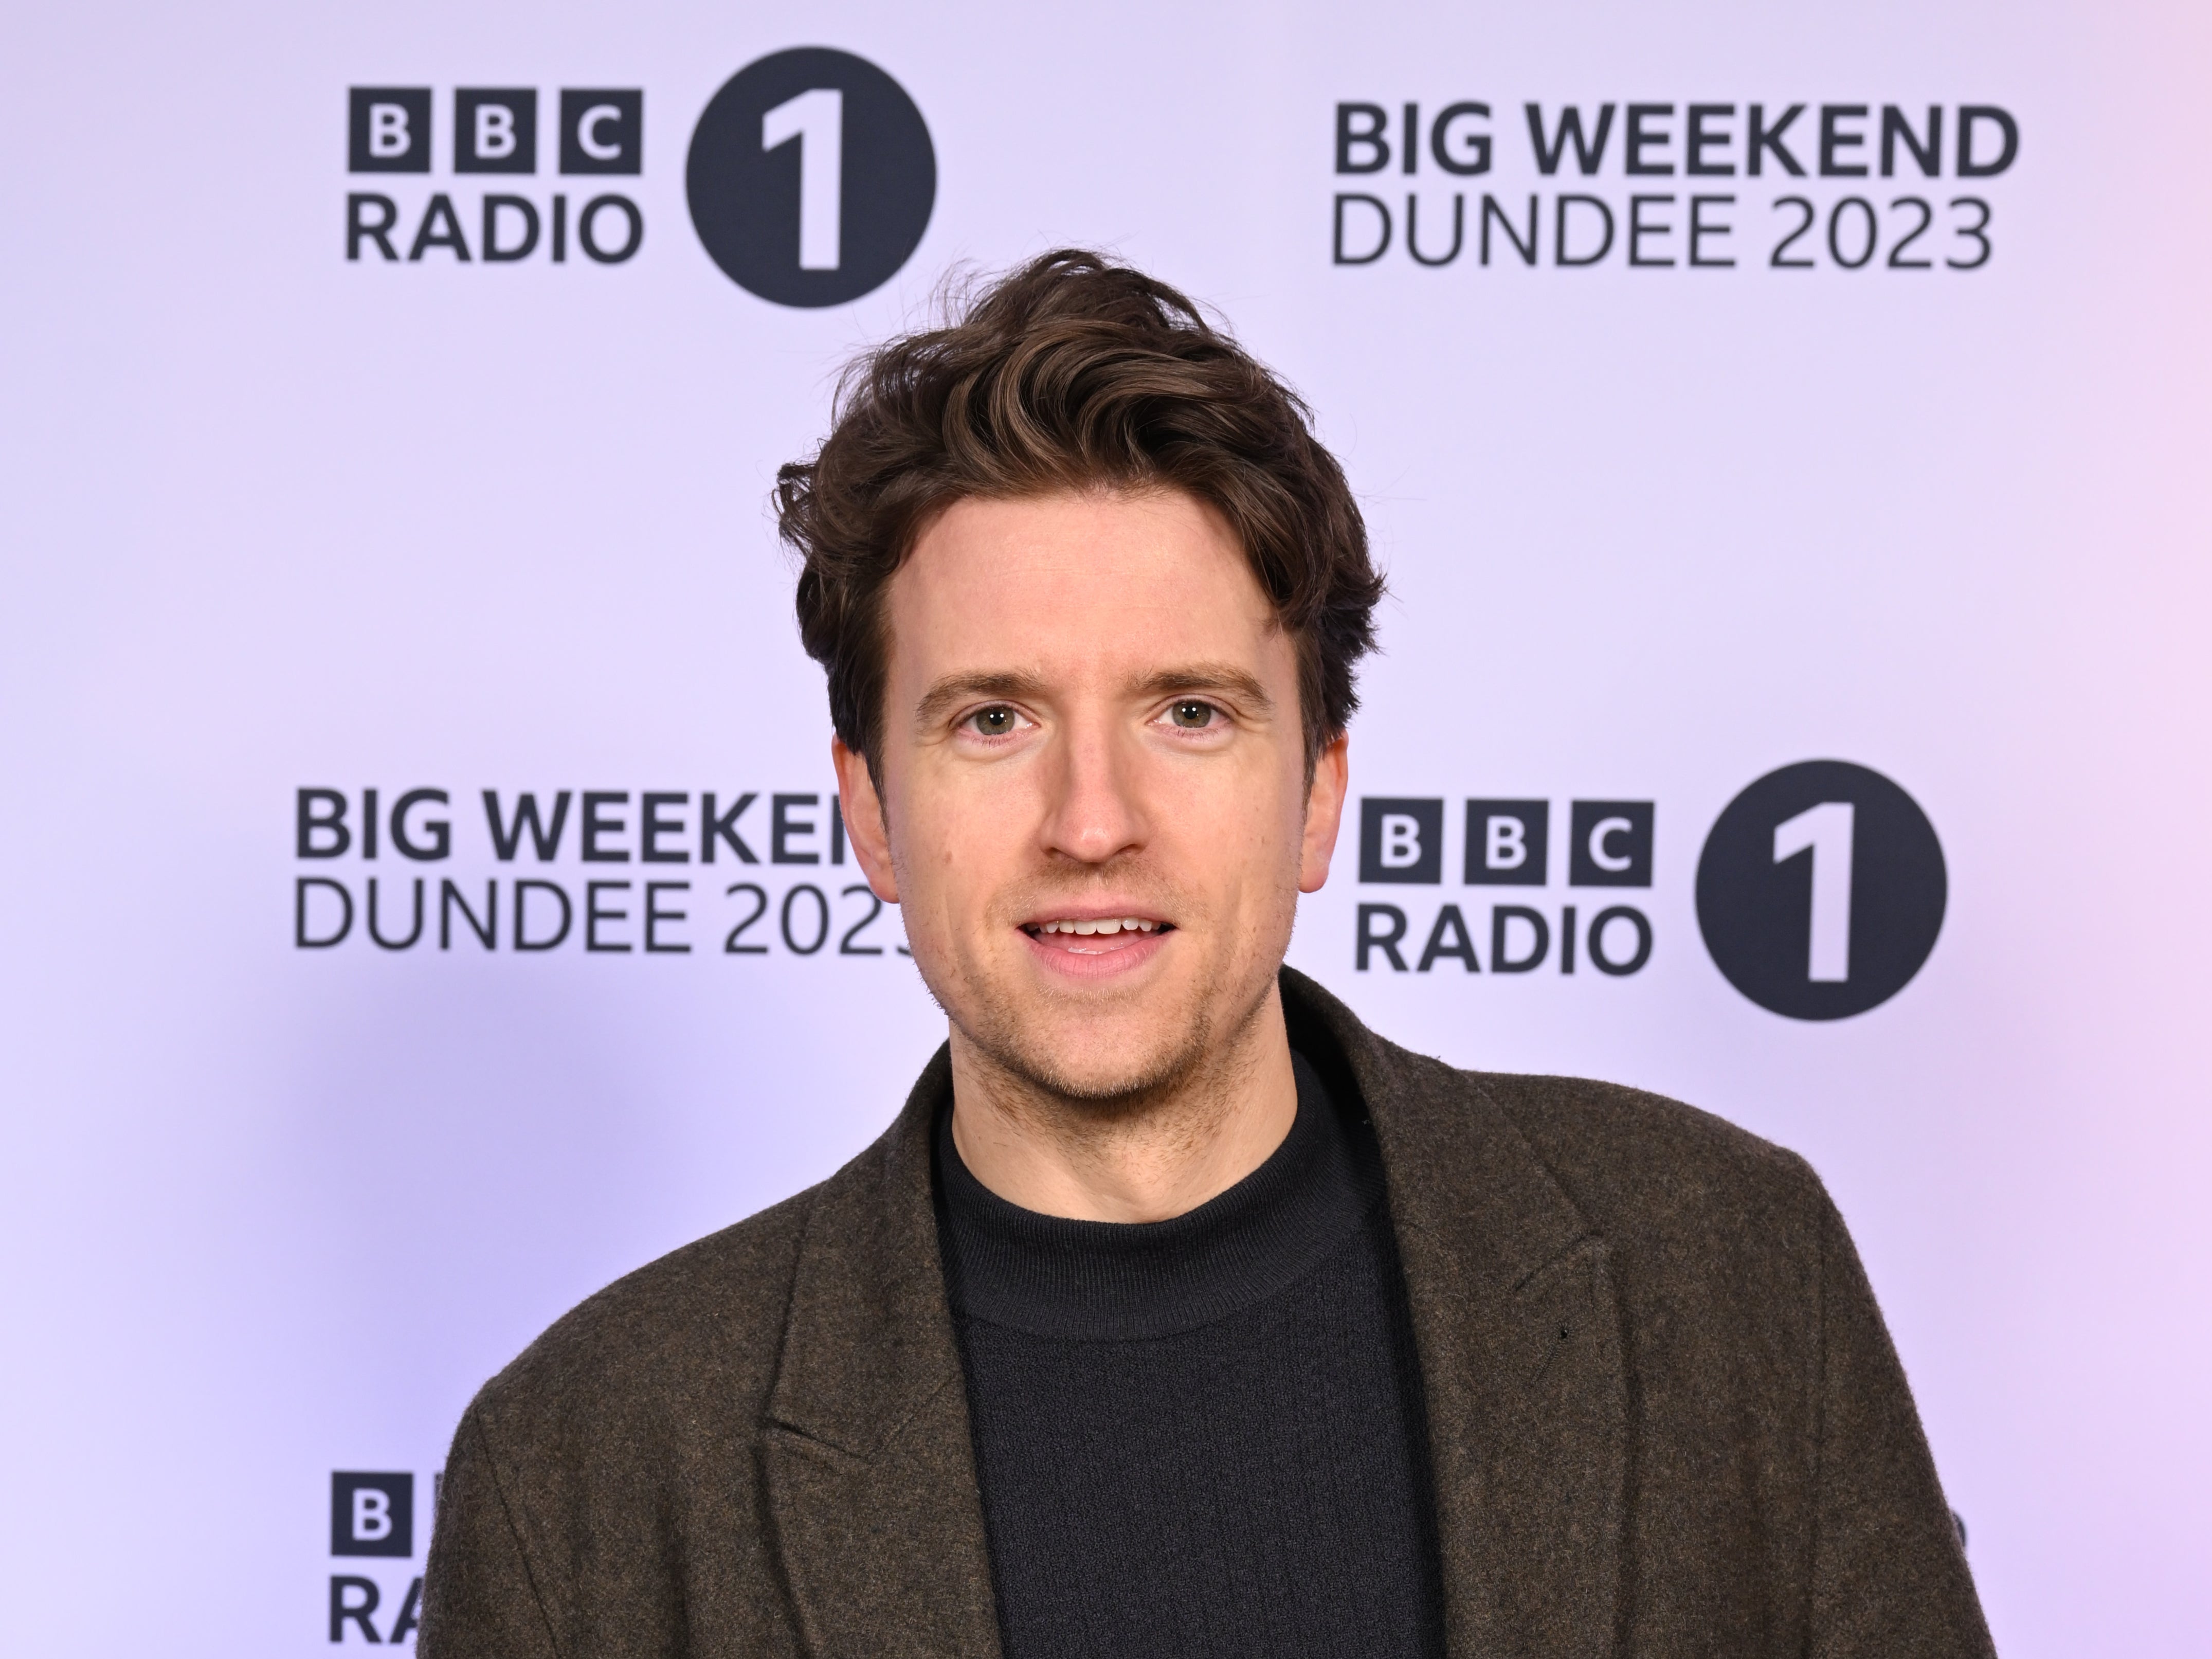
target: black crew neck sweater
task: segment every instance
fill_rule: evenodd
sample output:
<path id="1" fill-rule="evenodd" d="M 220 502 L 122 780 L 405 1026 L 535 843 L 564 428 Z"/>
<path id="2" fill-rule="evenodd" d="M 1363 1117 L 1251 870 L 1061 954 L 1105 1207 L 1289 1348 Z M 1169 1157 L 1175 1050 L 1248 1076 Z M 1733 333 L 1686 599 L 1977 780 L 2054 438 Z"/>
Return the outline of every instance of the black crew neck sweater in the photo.
<path id="1" fill-rule="evenodd" d="M 1299 1092 L 1294 1126 L 1279 1148 L 1246 1179 L 1188 1214 L 1156 1224 L 1069 1221 L 1020 1209 L 985 1189 L 961 1163 L 944 1112 L 934 1139 L 940 1249 L 961 1350 L 1005 1659 L 1428 1658 L 1442 1652 L 1442 1599 L 1417 1359 L 1372 1127 L 1332 1100 L 1309 1062 L 1294 1055 Z"/>

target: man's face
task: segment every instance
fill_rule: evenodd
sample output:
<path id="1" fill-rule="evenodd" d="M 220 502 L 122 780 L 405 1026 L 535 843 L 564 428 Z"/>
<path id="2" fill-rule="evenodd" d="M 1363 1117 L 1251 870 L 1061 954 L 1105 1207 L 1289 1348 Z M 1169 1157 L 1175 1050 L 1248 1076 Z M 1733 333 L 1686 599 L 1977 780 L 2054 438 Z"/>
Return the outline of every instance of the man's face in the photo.
<path id="1" fill-rule="evenodd" d="M 1295 654 L 1226 523 L 1187 495 L 1164 492 L 958 501 L 928 527 L 885 596 L 890 647 L 881 756 L 883 813 L 859 757 L 836 750 L 856 850 L 878 894 L 900 904 L 916 963 L 959 1034 L 1007 1072 L 1063 1098 L 1127 1103 L 1175 1086 L 1221 1053 L 1265 1004 L 1290 938 L 1297 894 L 1325 881 L 1346 787 L 1344 744 L 1331 744 L 1308 784 Z"/>

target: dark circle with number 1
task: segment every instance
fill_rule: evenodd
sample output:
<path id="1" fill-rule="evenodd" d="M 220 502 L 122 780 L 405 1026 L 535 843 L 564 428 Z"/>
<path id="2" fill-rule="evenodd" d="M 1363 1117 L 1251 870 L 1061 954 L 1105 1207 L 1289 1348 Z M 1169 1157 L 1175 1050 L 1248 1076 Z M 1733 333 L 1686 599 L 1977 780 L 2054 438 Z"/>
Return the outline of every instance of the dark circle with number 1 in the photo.
<path id="1" fill-rule="evenodd" d="M 686 166 L 686 191 L 693 223 L 708 255 L 726 276 L 755 295 L 787 307 L 820 307 L 850 301 L 881 286 L 904 264 L 921 240 L 933 206 L 937 168 L 928 129 L 918 108 L 897 82 L 864 58 L 830 48 L 799 48 L 770 54 L 740 70 L 710 100 L 695 130 Z M 818 88 L 842 94 L 839 264 L 833 270 L 802 269 L 800 263 L 801 152 L 798 141 L 763 150 L 763 117 L 791 99 Z"/>
<path id="2" fill-rule="evenodd" d="M 1750 1000 L 1775 1013 L 1806 1020 L 1843 1019 L 1887 1000 L 1911 980 L 1934 949 L 1947 905 L 1947 873 L 1942 851 L 1932 823 L 1910 796 L 1891 780 L 1865 767 L 1838 761 L 1809 761 L 1771 772 L 1746 788 L 1723 811 L 1706 839 L 1696 876 L 1696 903 L 1700 931 L 1721 974 Z M 1821 803 L 1847 803 L 1853 807 L 1848 975 L 1842 980 L 1814 980 L 1809 969 L 1815 848 L 1776 860 L 1776 829 Z"/>

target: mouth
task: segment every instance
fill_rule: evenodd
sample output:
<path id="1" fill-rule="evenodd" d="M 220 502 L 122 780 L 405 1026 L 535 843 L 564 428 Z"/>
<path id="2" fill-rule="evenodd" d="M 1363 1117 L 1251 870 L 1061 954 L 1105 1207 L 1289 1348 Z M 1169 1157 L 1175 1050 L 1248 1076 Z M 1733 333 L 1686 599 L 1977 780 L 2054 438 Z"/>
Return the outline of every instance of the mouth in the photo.
<path id="1" fill-rule="evenodd" d="M 1173 924 L 1158 917 L 1124 913 L 1121 915 L 1048 916 L 1021 924 L 1020 930 L 1042 953 L 1072 967 L 1071 958 L 1150 957 L 1165 937 L 1176 931 Z"/>

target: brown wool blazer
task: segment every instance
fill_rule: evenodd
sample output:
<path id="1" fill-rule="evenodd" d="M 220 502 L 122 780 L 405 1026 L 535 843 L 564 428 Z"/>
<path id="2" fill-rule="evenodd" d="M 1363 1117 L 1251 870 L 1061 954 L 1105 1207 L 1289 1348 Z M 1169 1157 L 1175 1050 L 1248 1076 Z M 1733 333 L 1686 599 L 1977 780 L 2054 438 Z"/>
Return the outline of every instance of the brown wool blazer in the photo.
<path id="1" fill-rule="evenodd" d="M 1340 1095 L 1366 1102 L 1380 1139 L 1425 1389 L 1452 1659 L 1727 1659 L 1747 1655 L 1880 1659 L 1992 1653 L 1970 1577 L 1899 1365 L 1840 1218 L 1804 1162 L 1713 1117 L 1650 1095 L 1587 1081 L 1463 1073 L 1382 1041 L 1312 981 L 1285 969 L 1281 982 L 1292 1039 Z M 422 1659 L 779 1659 L 785 1656 L 998 1656 L 998 1634 L 960 1364 L 941 1278 L 931 1197 L 929 1126 L 951 1081 L 941 1051 L 884 1138 L 823 1184 L 628 1276 L 566 1316 L 481 1391 L 456 1432 L 430 1552 L 420 1646 Z"/>

